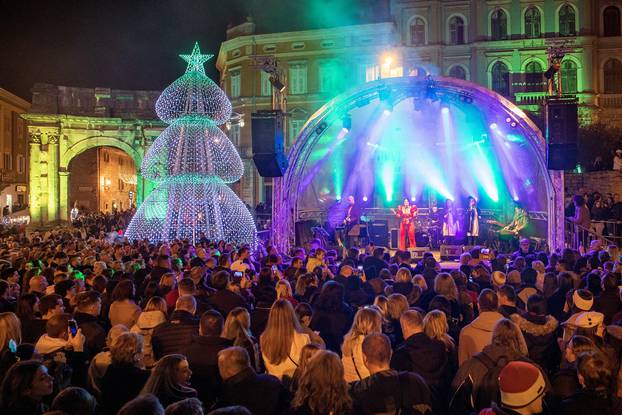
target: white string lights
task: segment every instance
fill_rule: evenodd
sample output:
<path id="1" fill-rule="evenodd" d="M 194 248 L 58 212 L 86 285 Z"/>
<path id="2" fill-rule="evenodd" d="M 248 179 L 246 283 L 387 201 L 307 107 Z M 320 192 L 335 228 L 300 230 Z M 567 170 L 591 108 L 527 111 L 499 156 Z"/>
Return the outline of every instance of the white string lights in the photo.
<path id="1" fill-rule="evenodd" d="M 230 118 L 231 104 L 223 91 L 205 75 L 203 63 L 213 55 L 201 55 L 197 42 L 191 55 L 179 55 L 188 62 L 187 72 L 164 90 L 156 103 L 156 112 L 161 119 L 170 124 L 155 141 L 148 151 L 142 163 L 141 170 L 144 177 L 159 183 L 158 187 L 147 197 L 132 219 L 124 235 L 130 240 L 147 239 L 152 242 L 188 239 L 194 243 L 204 237 L 213 241 L 223 240 L 238 244 L 247 244 L 254 248 L 256 244 L 256 230 L 252 216 L 244 204 L 226 184 L 238 181 L 243 173 L 243 163 L 232 143 L 217 125 L 225 122 Z"/>

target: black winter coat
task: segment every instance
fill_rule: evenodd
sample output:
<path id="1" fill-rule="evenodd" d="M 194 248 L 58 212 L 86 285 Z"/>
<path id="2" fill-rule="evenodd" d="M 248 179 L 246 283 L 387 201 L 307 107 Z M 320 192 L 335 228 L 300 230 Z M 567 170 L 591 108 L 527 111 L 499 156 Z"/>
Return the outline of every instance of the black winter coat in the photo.
<path id="1" fill-rule="evenodd" d="M 424 333 L 420 333 L 409 336 L 396 350 L 391 359 L 391 368 L 400 371 L 414 372 L 422 377 L 430 389 L 432 396 L 432 406 L 434 409 L 434 413 L 441 414 L 447 412 L 447 400 L 446 398 L 449 394 L 450 383 L 453 376 L 451 372 L 451 360 L 446 350 L 445 344 L 435 339 L 431 339 Z"/>
<path id="2" fill-rule="evenodd" d="M 152 336 L 152 347 L 155 359 L 157 360 L 168 354 L 181 353 L 189 344 L 193 335 L 198 335 L 199 319 L 187 311 L 175 310 L 171 316 L 170 320 L 155 327 Z"/>
<path id="3" fill-rule="evenodd" d="M 593 390 L 583 389 L 561 402 L 559 413 L 567 415 L 622 415 L 622 402 L 616 397 L 607 395 L 606 393 L 600 393 Z"/>
<path id="4" fill-rule="evenodd" d="M 193 336 L 191 341 L 187 347 L 182 352 L 186 357 L 193 372 L 191 381 L 192 387 L 197 390 L 200 399 L 204 402 L 207 407 L 211 406 L 216 400 L 217 394 L 221 387 L 222 383 L 218 368 L 218 352 L 233 345 L 232 341 L 228 339 L 216 336 Z"/>
<path id="5" fill-rule="evenodd" d="M 227 289 L 219 290 L 210 296 L 207 301 L 213 308 L 220 312 L 225 320 L 230 311 L 237 307 L 242 307 L 250 310 L 249 306 L 246 300 L 241 296 Z"/>
<path id="6" fill-rule="evenodd" d="M 217 407 L 235 406 L 238 405 L 243 406 L 250 410 L 253 415 L 268 415 L 281 413 L 289 407 L 290 396 L 287 390 L 276 377 L 266 374 L 258 374 L 250 368 L 248 368 L 223 382 L 221 394 L 220 392 Z"/>
<path id="7" fill-rule="evenodd" d="M 514 314 L 510 317 L 520 328 L 527 344 L 529 352 L 529 358 L 546 370 L 548 374 L 556 372 L 559 366 L 559 362 L 561 358 L 561 353 L 557 341 L 557 329 L 559 325 L 558 321 L 551 315 L 545 316 L 538 316 L 527 313 L 522 316 Z"/>
<path id="8" fill-rule="evenodd" d="M 600 312 L 604 314 L 604 324 L 608 325 L 612 323 L 613 316 L 619 312 L 622 308 L 622 303 L 620 299 L 620 295 L 619 290 L 616 288 L 612 290 L 607 290 L 603 291 L 600 295 L 595 298 L 594 305 L 594 310 Z"/>
<path id="9" fill-rule="evenodd" d="M 100 322 L 98 318 L 92 315 L 85 313 L 75 312 L 74 317 L 86 340 L 85 343 L 85 347 L 87 350 L 89 356 L 92 357 L 101 352 L 106 345 L 106 341 L 107 331 Z"/>
<path id="10" fill-rule="evenodd" d="M 353 311 L 347 304 L 343 303 L 340 309 L 336 310 L 325 309 L 318 306 L 315 310 L 310 325 L 311 329 L 319 332 L 326 345 L 327 349 L 341 355 L 341 345 L 344 336 L 351 327 L 353 319 Z"/>
<path id="11" fill-rule="evenodd" d="M 112 415 L 116 414 L 123 405 L 133 399 L 139 394 L 150 375 L 149 370 L 144 370 L 128 364 L 111 364 L 106 371 L 104 376 L 101 381 L 102 398 L 100 402 L 103 412 Z"/>

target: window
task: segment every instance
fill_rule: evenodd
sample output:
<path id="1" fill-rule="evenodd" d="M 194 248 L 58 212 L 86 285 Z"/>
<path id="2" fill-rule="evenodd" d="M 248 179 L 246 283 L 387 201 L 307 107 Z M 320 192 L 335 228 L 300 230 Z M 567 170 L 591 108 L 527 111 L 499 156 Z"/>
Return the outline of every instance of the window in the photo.
<path id="1" fill-rule="evenodd" d="M 577 76 L 577 66 L 575 62 L 571 60 L 564 60 L 561 65 L 559 73 L 561 75 L 562 85 L 562 92 L 564 93 L 573 94 L 577 93 L 578 89 Z"/>
<path id="2" fill-rule="evenodd" d="M 465 80 L 467 79 L 466 74 L 466 70 L 460 65 L 455 65 L 450 69 L 449 74 L 449 76 L 455 78 Z"/>
<path id="3" fill-rule="evenodd" d="M 610 6 L 604 9 L 603 16 L 604 36 L 621 36 L 620 19 L 620 11 L 618 7 L 614 6 Z"/>
<path id="4" fill-rule="evenodd" d="M 498 9 L 492 13 L 491 18 L 491 34 L 492 40 L 500 40 L 507 39 L 507 16 L 504 10 Z"/>
<path id="5" fill-rule="evenodd" d="M 231 141 L 234 146 L 238 147 L 240 143 L 240 138 L 241 128 L 239 123 L 236 123 L 232 124 L 230 129 L 229 132 L 229 137 Z"/>
<path id="6" fill-rule="evenodd" d="M 323 93 L 327 93 L 336 94 L 338 87 L 338 81 L 339 69 L 337 63 L 333 61 L 328 61 L 320 64 L 319 69 L 319 91 Z"/>
<path id="7" fill-rule="evenodd" d="M 369 82 L 374 81 L 380 78 L 380 66 L 376 64 L 372 63 L 368 64 L 365 64 L 363 68 L 364 74 L 364 78 L 365 82 Z"/>
<path id="8" fill-rule="evenodd" d="M 498 61 L 493 65 L 491 73 L 492 83 L 492 89 L 496 92 L 504 96 L 509 96 L 509 70 L 506 64 L 500 61 Z"/>
<path id="9" fill-rule="evenodd" d="M 231 97 L 236 98 L 234 97 L 239 97 L 241 93 L 241 74 L 239 70 L 237 71 L 232 71 L 230 77 L 230 91 Z"/>
<path id="10" fill-rule="evenodd" d="M 3 163 L 4 170 L 12 170 L 12 154 L 10 153 L 4 153 L 4 165 Z"/>
<path id="11" fill-rule="evenodd" d="M 307 93 L 307 67 L 306 63 L 290 63 L 289 72 L 289 90 L 290 94 L 303 94 Z"/>
<path id="12" fill-rule="evenodd" d="M 415 17 L 410 26 L 410 35 L 411 45 L 424 45 L 426 40 L 425 35 L 426 29 L 424 20 L 419 17 Z"/>
<path id="13" fill-rule="evenodd" d="M 23 174 L 25 171 L 25 158 L 22 154 L 18 154 L 17 157 L 17 173 L 19 174 Z"/>
<path id="14" fill-rule="evenodd" d="M 453 16 L 449 22 L 449 26 L 450 44 L 456 45 L 460 45 L 465 43 L 465 29 L 464 20 L 458 16 Z"/>
<path id="15" fill-rule="evenodd" d="M 298 43 L 292 43 L 291 48 L 293 50 L 300 50 L 305 48 L 305 43 L 301 42 L 296 42 Z"/>
<path id="16" fill-rule="evenodd" d="M 111 162 L 110 161 L 110 156 L 108 152 L 107 151 L 103 151 L 103 159 L 105 163 Z"/>
<path id="17" fill-rule="evenodd" d="M 567 4 L 560 8 L 559 13 L 559 32 L 560 36 L 576 36 L 576 20 L 575 11 L 573 7 Z"/>
<path id="18" fill-rule="evenodd" d="M 332 40 L 323 40 L 321 44 L 322 48 L 332 48 L 335 46 L 335 42 Z"/>
<path id="19" fill-rule="evenodd" d="M 294 142 L 302 128 L 306 120 L 302 119 L 292 119 L 290 120 L 289 121 L 289 132 L 288 141 L 287 139 L 288 146 L 292 144 Z"/>
<path id="20" fill-rule="evenodd" d="M 527 8 L 524 15 L 525 33 L 526 38 L 537 38 L 541 36 L 541 15 L 539 10 L 536 6 L 532 6 Z"/>
<path id="21" fill-rule="evenodd" d="M 260 71 L 261 92 L 261 96 L 271 96 L 272 94 L 272 86 L 270 82 L 270 74 L 264 71 Z"/>
<path id="22" fill-rule="evenodd" d="M 604 66 L 604 92 L 610 94 L 617 94 L 622 93 L 622 62 L 616 59 L 611 58 L 607 61 Z"/>
<path id="23" fill-rule="evenodd" d="M 543 77 L 543 72 L 542 65 L 536 61 L 528 62 L 525 68 L 525 92 L 541 92 L 543 89 L 542 79 Z"/>

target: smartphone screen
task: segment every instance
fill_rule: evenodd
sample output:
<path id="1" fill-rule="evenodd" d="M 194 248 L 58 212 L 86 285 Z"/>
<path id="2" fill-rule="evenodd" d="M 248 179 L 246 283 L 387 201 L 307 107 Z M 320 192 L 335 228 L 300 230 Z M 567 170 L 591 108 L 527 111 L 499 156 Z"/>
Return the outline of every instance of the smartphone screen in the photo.
<path id="1" fill-rule="evenodd" d="M 272 265 L 272 270 L 273 272 L 277 272 L 278 268 L 277 265 Z"/>
<path id="2" fill-rule="evenodd" d="M 75 336 L 77 332 L 78 328 L 77 322 L 74 320 L 69 320 L 69 328 L 72 334 L 72 336 Z"/>

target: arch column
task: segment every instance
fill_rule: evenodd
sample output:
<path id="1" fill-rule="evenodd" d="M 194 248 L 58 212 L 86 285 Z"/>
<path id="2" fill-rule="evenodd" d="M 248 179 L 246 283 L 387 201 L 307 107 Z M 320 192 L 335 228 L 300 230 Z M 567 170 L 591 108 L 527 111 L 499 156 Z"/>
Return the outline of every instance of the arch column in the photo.
<path id="1" fill-rule="evenodd" d="M 40 160 L 39 156 L 41 151 L 41 135 L 34 132 L 29 132 L 30 137 L 29 148 L 29 207 L 31 222 L 32 223 L 42 224 L 41 199 L 41 181 Z"/>
<path id="2" fill-rule="evenodd" d="M 47 221 L 59 221 L 59 154 L 59 135 L 48 134 L 48 152 L 47 175 Z"/>
<path id="3" fill-rule="evenodd" d="M 69 206 L 71 202 L 69 200 L 69 179 L 70 173 L 67 171 L 59 171 L 59 217 L 61 221 L 69 221 Z"/>

